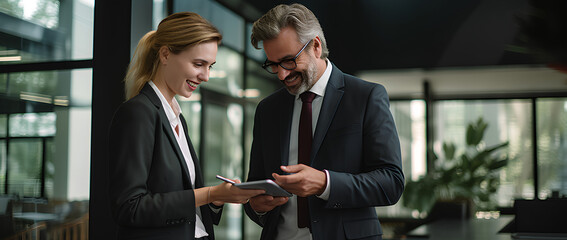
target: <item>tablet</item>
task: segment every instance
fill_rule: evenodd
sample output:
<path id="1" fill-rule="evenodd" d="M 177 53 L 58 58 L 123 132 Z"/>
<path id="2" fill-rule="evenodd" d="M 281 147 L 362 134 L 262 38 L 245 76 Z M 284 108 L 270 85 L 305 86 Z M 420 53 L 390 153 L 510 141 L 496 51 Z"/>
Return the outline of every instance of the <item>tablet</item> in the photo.
<path id="1" fill-rule="evenodd" d="M 266 191 L 265 195 L 266 194 L 273 196 L 277 196 L 290 197 L 293 195 L 282 188 L 273 181 L 269 179 L 265 180 L 253 181 L 241 183 L 235 183 L 234 185 L 242 189 L 262 189 Z"/>

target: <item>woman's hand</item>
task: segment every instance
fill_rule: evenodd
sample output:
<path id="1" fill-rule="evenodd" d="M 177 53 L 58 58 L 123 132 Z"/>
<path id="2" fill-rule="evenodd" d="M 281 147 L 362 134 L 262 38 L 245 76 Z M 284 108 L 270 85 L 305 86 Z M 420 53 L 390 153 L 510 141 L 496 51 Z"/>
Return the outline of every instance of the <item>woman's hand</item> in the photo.
<path id="1" fill-rule="evenodd" d="M 210 200 L 214 204 L 218 206 L 223 204 L 217 204 L 220 203 L 237 203 L 242 204 L 247 203 L 249 199 L 255 196 L 260 195 L 265 193 L 265 190 L 255 190 L 253 189 L 249 190 L 241 189 L 237 187 L 230 183 L 224 182 L 216 186 L 211 187 L 210 192 Z M 232 180 L 239 184 L 241 182 L 238 180 Z"/>

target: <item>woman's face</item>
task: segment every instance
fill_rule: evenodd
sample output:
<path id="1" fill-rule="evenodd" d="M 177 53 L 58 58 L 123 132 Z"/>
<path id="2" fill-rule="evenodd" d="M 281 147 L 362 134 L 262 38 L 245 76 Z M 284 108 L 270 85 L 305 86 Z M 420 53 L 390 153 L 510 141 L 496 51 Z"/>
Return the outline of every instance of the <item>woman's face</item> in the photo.
<path id="1" fill-rule="evenodd" d="M 161 69 L 161 77 L 156 84 L 162 93 L 167 99 L 171 99 L 176 95 L 180 95 L 187 98 L 191 96 L 192 92 L 196 90 L 198 85 L 204 82 L 208 81 L 211 67 L 216 61 L 216 56 L 218 49 L 217 41 L 209 41 L 185 49 L 181 52 L 177 54 L 170 52 L 167 47 L 163 47 L 160 51 Z"/>

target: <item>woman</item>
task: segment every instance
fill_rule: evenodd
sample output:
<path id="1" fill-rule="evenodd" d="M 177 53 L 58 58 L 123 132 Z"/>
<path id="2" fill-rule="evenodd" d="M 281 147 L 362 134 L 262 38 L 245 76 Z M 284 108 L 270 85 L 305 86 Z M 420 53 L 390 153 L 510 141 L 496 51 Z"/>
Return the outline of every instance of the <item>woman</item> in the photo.
<path id="1" fill-rule="evenodd" d="M 203 181 L 197 157 L 187 133 L 188 129 L 178 104 L 173 96 L 178 95 L 188 98 L 200 83 L 207 82 L 210 69 L 215 62 L 217 52 L 222 36 L 216 28 L 198 14 L 185 12 L 174 14 L 162 20 L 157 29 L 146 34 L 139 43 L 125 79 L 127 101 L 121 105 L 115 114 L 110 131 L 110 184 L 109 190 L 113 215 L 119 226 L 118 233 L 120 239 L 214 239 L 212 224 L 219 223 L 223 202 L 245 203 L 249 198 L 263 193 L 263 190 L 243 190 L 224 182 L 214 187 L 203 187 Z"/>

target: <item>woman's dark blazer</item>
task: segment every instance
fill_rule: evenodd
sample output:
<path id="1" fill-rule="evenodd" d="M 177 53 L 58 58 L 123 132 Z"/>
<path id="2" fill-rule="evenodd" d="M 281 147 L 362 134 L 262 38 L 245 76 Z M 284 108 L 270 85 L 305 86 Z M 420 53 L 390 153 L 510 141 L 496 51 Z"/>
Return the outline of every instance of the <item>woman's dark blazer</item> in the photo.
<path id="1" fill-rule="evenodd" d="M 146 84 L 138 95 L 121 105 L 115 114 L 110 129 L 109 148 L 109 194 L 113 216 L 118 225 L 118 239 L 194 239 L 196 215 L 194 190 L 192 186 L 187 166 L 159 98 L 150 85 Z M 208 205 L 200 206 L 202 218 L 210 239 L 214 239 L 213 228 L 213 223 L 218 224 L 221 212 L 215 214 Z M 193 160 L 195 164 L 196 179 L 195 188 L 203 187 L 203 179 L 198 159 L 187 133 L 187 126 L 185 120 L 181 114 L 181 121 Z"/>

